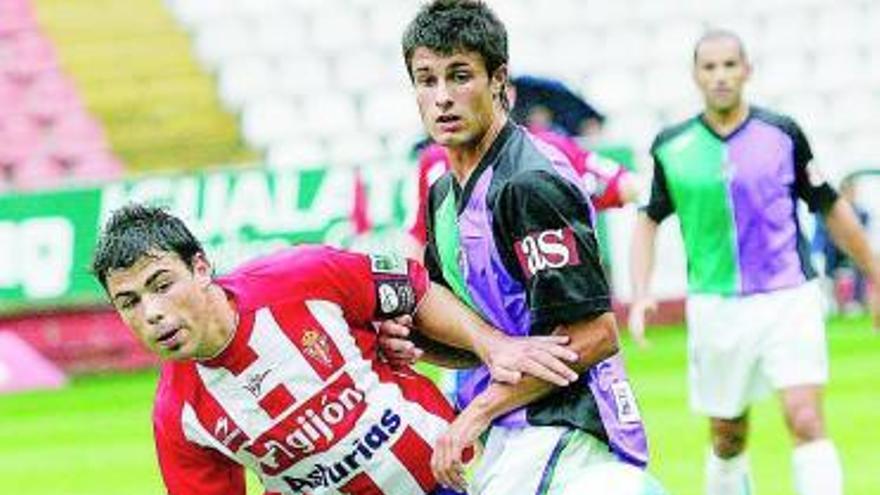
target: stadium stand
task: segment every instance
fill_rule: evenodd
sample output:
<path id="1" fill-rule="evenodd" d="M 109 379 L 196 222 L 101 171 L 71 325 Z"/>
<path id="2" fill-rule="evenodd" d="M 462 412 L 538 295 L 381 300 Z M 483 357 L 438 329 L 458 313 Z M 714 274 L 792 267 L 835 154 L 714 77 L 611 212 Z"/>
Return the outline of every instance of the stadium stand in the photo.
<path id="1" fill-rule="evenodd" d="M 27 0 L 10 0 L 0 3 L 0 106 L 3 110 L 0 123 L 0 189 L 28 190 L 59 186 L 74 181 L 103 181 L 121 176 L 122 167 L 111 151 L 100 124 L 84 109 L 74 84 L 59 65 L 53 45 L 39 27 L 30 4 Z"/>
<path id="2" fill-rule="evenodd" d="M 836 178 L 871 157 L 847 157 L 844 144 L 856 136 L 879 128 L 873 112 L 819 111 L 846 97 L 848 110 L 876 99 L 880 54 L 875 27 L 880 11 L 874 2 L 860 0 L 829 2 L 818 0 L 728 1 L 705 2 L 629 0 L 616 2 L 556 0 L 549 9 L 536 0 L 498 1 L 497 9 L 511 30 L 512 72 L 552 75 L 572 84 L 609 114 L 608 140 L 634 144 L 637 157 L 644 158 L 649 143 L 644 131 L 688 116 L 697 108 L 688 76 L 689 55 L 693 41 L 705 26 L 731 27 L 744 37 L 756 66 L 754 100 L 796 115 L 815 115 L 804 122 L 818 150 L 823 151 Z M 371 136 L 386 153 L 393 154 L 391 143 L 402 134 L 417 135 L 419 128 L 411 98 L 398 46 L 401 28 L 420 2 L 403 0 L 376 2 L 341 0 L 334 2 L 266 0 L 251 3 L 228 0 L 166 0 L 166 4 L 193 38 L 206 69 L 218 74 L 220 94 L 228 108 L 239 111 L 248 121 L 249 107 L 265 104 L 258 96 L 268 94 L 287 100 L 299 113 L 304 102 L 314 108 L 331 105 L 337 112 L 328 122 L 310 123 L 304 132 L 319 136 L 319 147 L 327 153 L 355 133 Z M 256 147 L 265 151 L 289 142 L 301 142 L 304 136 L 270 132 L 271 136 L 245 137 Z"/>
<path id="3" fill-rule="evenodd" d="M 242 164 L 251 162 L 257 157 L 241 138 L 235 117 L 223 108 L 217 95 L 215 80 L 201 68 L 195 56 L 194 46 L 159 0 L 134 0 L 122 2 L 83 0 L 72 2 L 61 0 L 4 0 L 1 4 L 17 3 L 32 4 L 36 19 L 56 53 L 56 62 L 78 90 L 82 106 L 100 123 L 114 153 L 123 164 L 126 172 L 141 173 L 157 170 L 188 170 L 223 164 Z"/>

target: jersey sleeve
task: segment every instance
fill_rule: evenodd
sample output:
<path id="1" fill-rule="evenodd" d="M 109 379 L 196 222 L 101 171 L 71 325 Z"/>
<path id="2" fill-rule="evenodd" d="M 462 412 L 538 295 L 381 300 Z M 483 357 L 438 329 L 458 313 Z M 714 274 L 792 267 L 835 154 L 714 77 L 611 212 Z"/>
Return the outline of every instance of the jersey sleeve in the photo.
<path id="1" fill-rule="evenodd" d="M 600 260 L 599 248 L 591 222 L 587 200 L 576 186 L 559 176 L 547 171 L 532 171 L 513 178 L 500 190 L 493 211 L 493 230 L 501 256 L 508 268 L 524 285 L 532 318 L 532 333 L 537 334 L 549 334 L 555 326 L 597 316 L 611 309 L 609 289 Z"/>
<path id="2" fill-rule="evenodd" d="M 674 205 L 671 198 L 663 168 L 658 158 L 655 155 L 654 162 L 653 175 L 649 202 L 641 209 L 656 223 L 660 224 L 663 220 L 674 212 Z"/>
<path id="3" fill-rule="evenodd" d="M 429 287 L 428 275 L 424 267 L 417 262 L 395 254 L 362 254 L 326 248 L 322 254 L 324 263 L 327 270 L 314 281 L 316 291 L 326 293 L 342 307 L 349 322 L 362 325 L 374 320 L 391 318 L 405 314 L 412 314 Z"/>
<path id="4" fill-rule="evenodd" d="M 245 495 L 245 479 L 243 467 L 214 450 L 199 446 L 187 441 L 184 437 L 180 424 L 179 418 L 154 416 L 154 436 L 160 470 L 168 495 Z"/>
<path id="5" fill-rule="evenodd" d="M 621 186 L 624 178 L 629 176 L 630 172 L 622 164 L 593 152 L 584 152 L 584 171 L 582 175 L 592 177 L 592 181 L 597 185 L 591 199 L 594 206 L 597 210 L 603 210 L 623 206 L 623 200 Z"/>
<path id="6" fill-rule="evenodd" d="M 812 150 L 806 137 L 798 125 L 793 120 L 787 120 L 785 127 L 793 142 L 793 149 L 795 172 L 795 188 L 797 195 L 807 203 L 811 212 L 818 212 L 827 213 L 837 199 L 838 195 L 835 189 L 830 185 L 813 160 Z"/>

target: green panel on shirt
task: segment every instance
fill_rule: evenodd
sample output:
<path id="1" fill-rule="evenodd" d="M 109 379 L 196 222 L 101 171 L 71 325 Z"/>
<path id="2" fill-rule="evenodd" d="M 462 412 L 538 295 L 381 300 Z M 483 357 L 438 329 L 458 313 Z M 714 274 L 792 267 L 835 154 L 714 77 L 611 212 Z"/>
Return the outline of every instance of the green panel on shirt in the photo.
<path id="1" fill-rule="evenodd" d="M 439 256 L 444 279 L 448 282 L 452 291 L 474 311 L 478 311 L 470 295 L 458 261 L 461 252 L 457 219 L 457 209 L 453 191 L 451 187 L 448 193 L 435 212 L 435 229 L 435 242 Z"/>
<path id="2" fill-rule="evenodd" d="M 691 292 L 733 294 L 739 286 L 736 231 L 729 190 L 729 173 L 725 145 L 700 123 L 695 123 L 691 128 L 661 145 L 656 152 L 666 174 L 667 186 L 679 218 L 688 261 L 688 279 Z"/>

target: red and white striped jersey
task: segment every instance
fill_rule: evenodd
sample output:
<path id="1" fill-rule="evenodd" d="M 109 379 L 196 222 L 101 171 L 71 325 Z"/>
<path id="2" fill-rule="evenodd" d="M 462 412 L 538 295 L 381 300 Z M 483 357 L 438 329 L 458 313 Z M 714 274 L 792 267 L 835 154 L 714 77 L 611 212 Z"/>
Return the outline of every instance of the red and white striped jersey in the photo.
<path id="1" fill-rule="evenodd" d="M 241 320 L 231 342 L 220 355 L 208 361 L 168 362 L 162 370 L 154 412 L 154 430 L 161 470 L 170 495 L 244 495 L 243 465 L 257 473 L 268 491 L 289 494 L 425 494 L 437 485 L 428 466 L 435 438 L 446 430 L 454 412 L 432 382 L 411 371 L 393 371 L 376 357 L 376 336 L 371 321 L 413 311 L 429 284 L 424 268 L 414 262 L 345 252 L 324 247 L 300 247 L 254 261 L 217 281 L 235 302 Z"/>

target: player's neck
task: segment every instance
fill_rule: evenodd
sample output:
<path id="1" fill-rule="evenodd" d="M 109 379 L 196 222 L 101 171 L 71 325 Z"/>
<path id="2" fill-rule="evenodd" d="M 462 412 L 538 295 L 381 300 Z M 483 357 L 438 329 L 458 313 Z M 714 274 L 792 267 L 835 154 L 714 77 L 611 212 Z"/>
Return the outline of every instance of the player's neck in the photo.
<path id="1" fill-rule="evenodd" d="M 727 110 L 716 110 L 708 108 L 704 111 L 704 118 L 707 124 L 720 136 L 726 136 L 739 127 L 748 117 L 749 111 L 749 107 L 746 102 L 742 101 L 737 105 Z"/>
<path id="2" fill-rule="evenodd" d="M 447 147 L 447 152 L 449 159 L 451 172 L 460 185 L 464 185 L 468 180 L 473 172 L 478 166 L 480 162 L 497 138 L 500 132 L 504 127 L 508 119 L 506 113 L 500 112 L 495 115 L 491 125 L 481 138 L 474 145 L 451 147 Z"/>
<path id="3" fill-rule="evenodd" d="M 220 286 L 212 284 L 210 291 L 212 313 L 213 317 L 208 324 L 211 325 L 210 340 L 205 347 L 204 357 L 196 358 L 200 360 L 213 359 L 222 353 L 231 343 L 237 330 L 239 322 L 239 314 L 236 308 L 235 302 Z"/>

